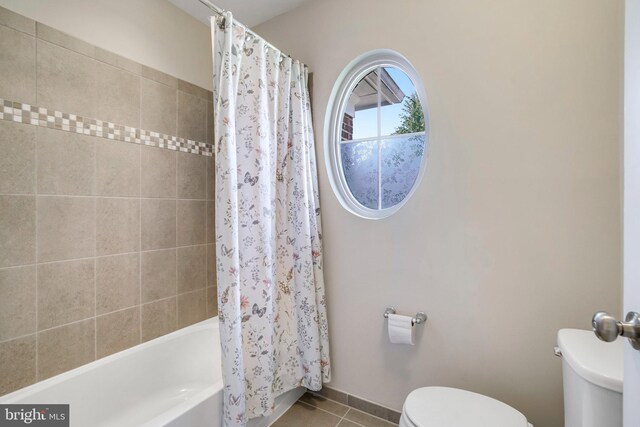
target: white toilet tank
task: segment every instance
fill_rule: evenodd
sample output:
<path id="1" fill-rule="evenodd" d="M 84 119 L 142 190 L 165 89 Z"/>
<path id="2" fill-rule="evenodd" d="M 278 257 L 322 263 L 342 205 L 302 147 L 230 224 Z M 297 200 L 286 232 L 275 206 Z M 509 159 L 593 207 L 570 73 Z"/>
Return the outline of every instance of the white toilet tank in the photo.
<path id="1" fill-rule="evenodd" d="M 562 363 L 564 394 L 565 427 L 622 427 L 623 351 L 623 340 L 617 340 L 611 343 L 602 342 L 590 331 L 570 329 L 563 329 L 558 332 L 557 342 L 562 354 Z"/>

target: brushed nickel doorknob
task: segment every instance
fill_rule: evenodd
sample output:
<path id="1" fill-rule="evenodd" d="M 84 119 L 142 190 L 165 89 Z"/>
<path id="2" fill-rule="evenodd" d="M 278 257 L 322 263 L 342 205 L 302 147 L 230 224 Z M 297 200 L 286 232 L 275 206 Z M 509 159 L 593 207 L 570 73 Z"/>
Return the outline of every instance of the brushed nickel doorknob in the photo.
<path id="1" fill-rule="evenodd" d="M 606 312 L 601 311 L 594 314 L 592 321 L 593 330 L 596 336 L 601 340 L 607 342 L 611 342 L 615 340 L 620 336 L 628 338 L 633 348 L 640 350 L 640 315 L 636 312 L 628 312 L 624 322 L 617 321 L 613 316 Z"/>

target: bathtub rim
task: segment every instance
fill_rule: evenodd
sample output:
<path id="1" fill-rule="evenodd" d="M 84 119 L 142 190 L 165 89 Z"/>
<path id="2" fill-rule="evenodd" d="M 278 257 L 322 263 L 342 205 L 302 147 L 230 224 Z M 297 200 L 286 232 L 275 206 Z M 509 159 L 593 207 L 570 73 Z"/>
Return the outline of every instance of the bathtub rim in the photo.
<path id="1" fill-rule="evenodd" d="M 18 400 L 28 397 L 30 394 L 41 391 L 51 386 L 56 385 L 124 357 L 135 354 L 146 349 L 152 348 L 182 336 L 192 333 L 196 330 L 217 329 L 213 327 L 219 325 L 219 320 L 217 316 L 205 320 L 153 339 L 136 345 L 132 347 L 99 359 L 93 361 L 81 366 L 27 386 L 7 394 L 0 396 L 0 404 L 6 404 L 19 403 Z M 223 386 L 222 377 L 211 386 L 208 387 L 196 395 L 198 398 L 208 390 L 222 390 Z M 199 402 L 206 400 L 203 397 Z"/>

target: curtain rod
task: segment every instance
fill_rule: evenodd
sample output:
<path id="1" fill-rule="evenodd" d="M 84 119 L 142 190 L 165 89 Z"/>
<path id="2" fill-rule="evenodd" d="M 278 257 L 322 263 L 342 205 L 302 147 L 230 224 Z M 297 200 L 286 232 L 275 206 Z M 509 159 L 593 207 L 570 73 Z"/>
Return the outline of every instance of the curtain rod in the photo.
<path id="1" fill-rule="evenodd" d="M 264 38 L 249 28 L 245 25 L 241 23 L 236 20 L 235 23 L 245 29 L 245 31 L 253 36 L 264 40 L 265 44 L 271 48 L 275 50 L 282 55 L 291 58 L 291 56 L 284 53 L 278 48 L 264 39 Z M 208 8 L 213 12 L 219 16 L 223 16 L 225 10 L 206 0 L 197 0 L 202 4 Z"/>

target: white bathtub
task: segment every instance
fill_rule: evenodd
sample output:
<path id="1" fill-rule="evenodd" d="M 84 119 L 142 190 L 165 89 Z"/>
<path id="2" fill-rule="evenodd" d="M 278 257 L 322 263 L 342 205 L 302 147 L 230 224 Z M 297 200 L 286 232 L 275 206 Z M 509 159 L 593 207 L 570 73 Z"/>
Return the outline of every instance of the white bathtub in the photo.
<path id="1" fill-rule="evenodd" d="M 206 426 L 217 427 L 221 426 L 222 385 L 218 322 L 216 317 L 64 373 L 1 397 L 0 403 L 70 404 L 70 420 L 73 427 L 97 427 Z"/>
<path id="2" fill-rule="evenodd" d="M 70 404 L 70 427 L 221 427 L 223 381 L 222 383 L 218 319 L 216 317 L 93 362 L 1 397 L 0 403 L 31 404 Z M 298 388 L 276 399 L 276 408 L 271 416 L 250 421 L 249 427 L 261 427 L 268 426 L 291 406 L 304 392 L 304 388 Z"/>

